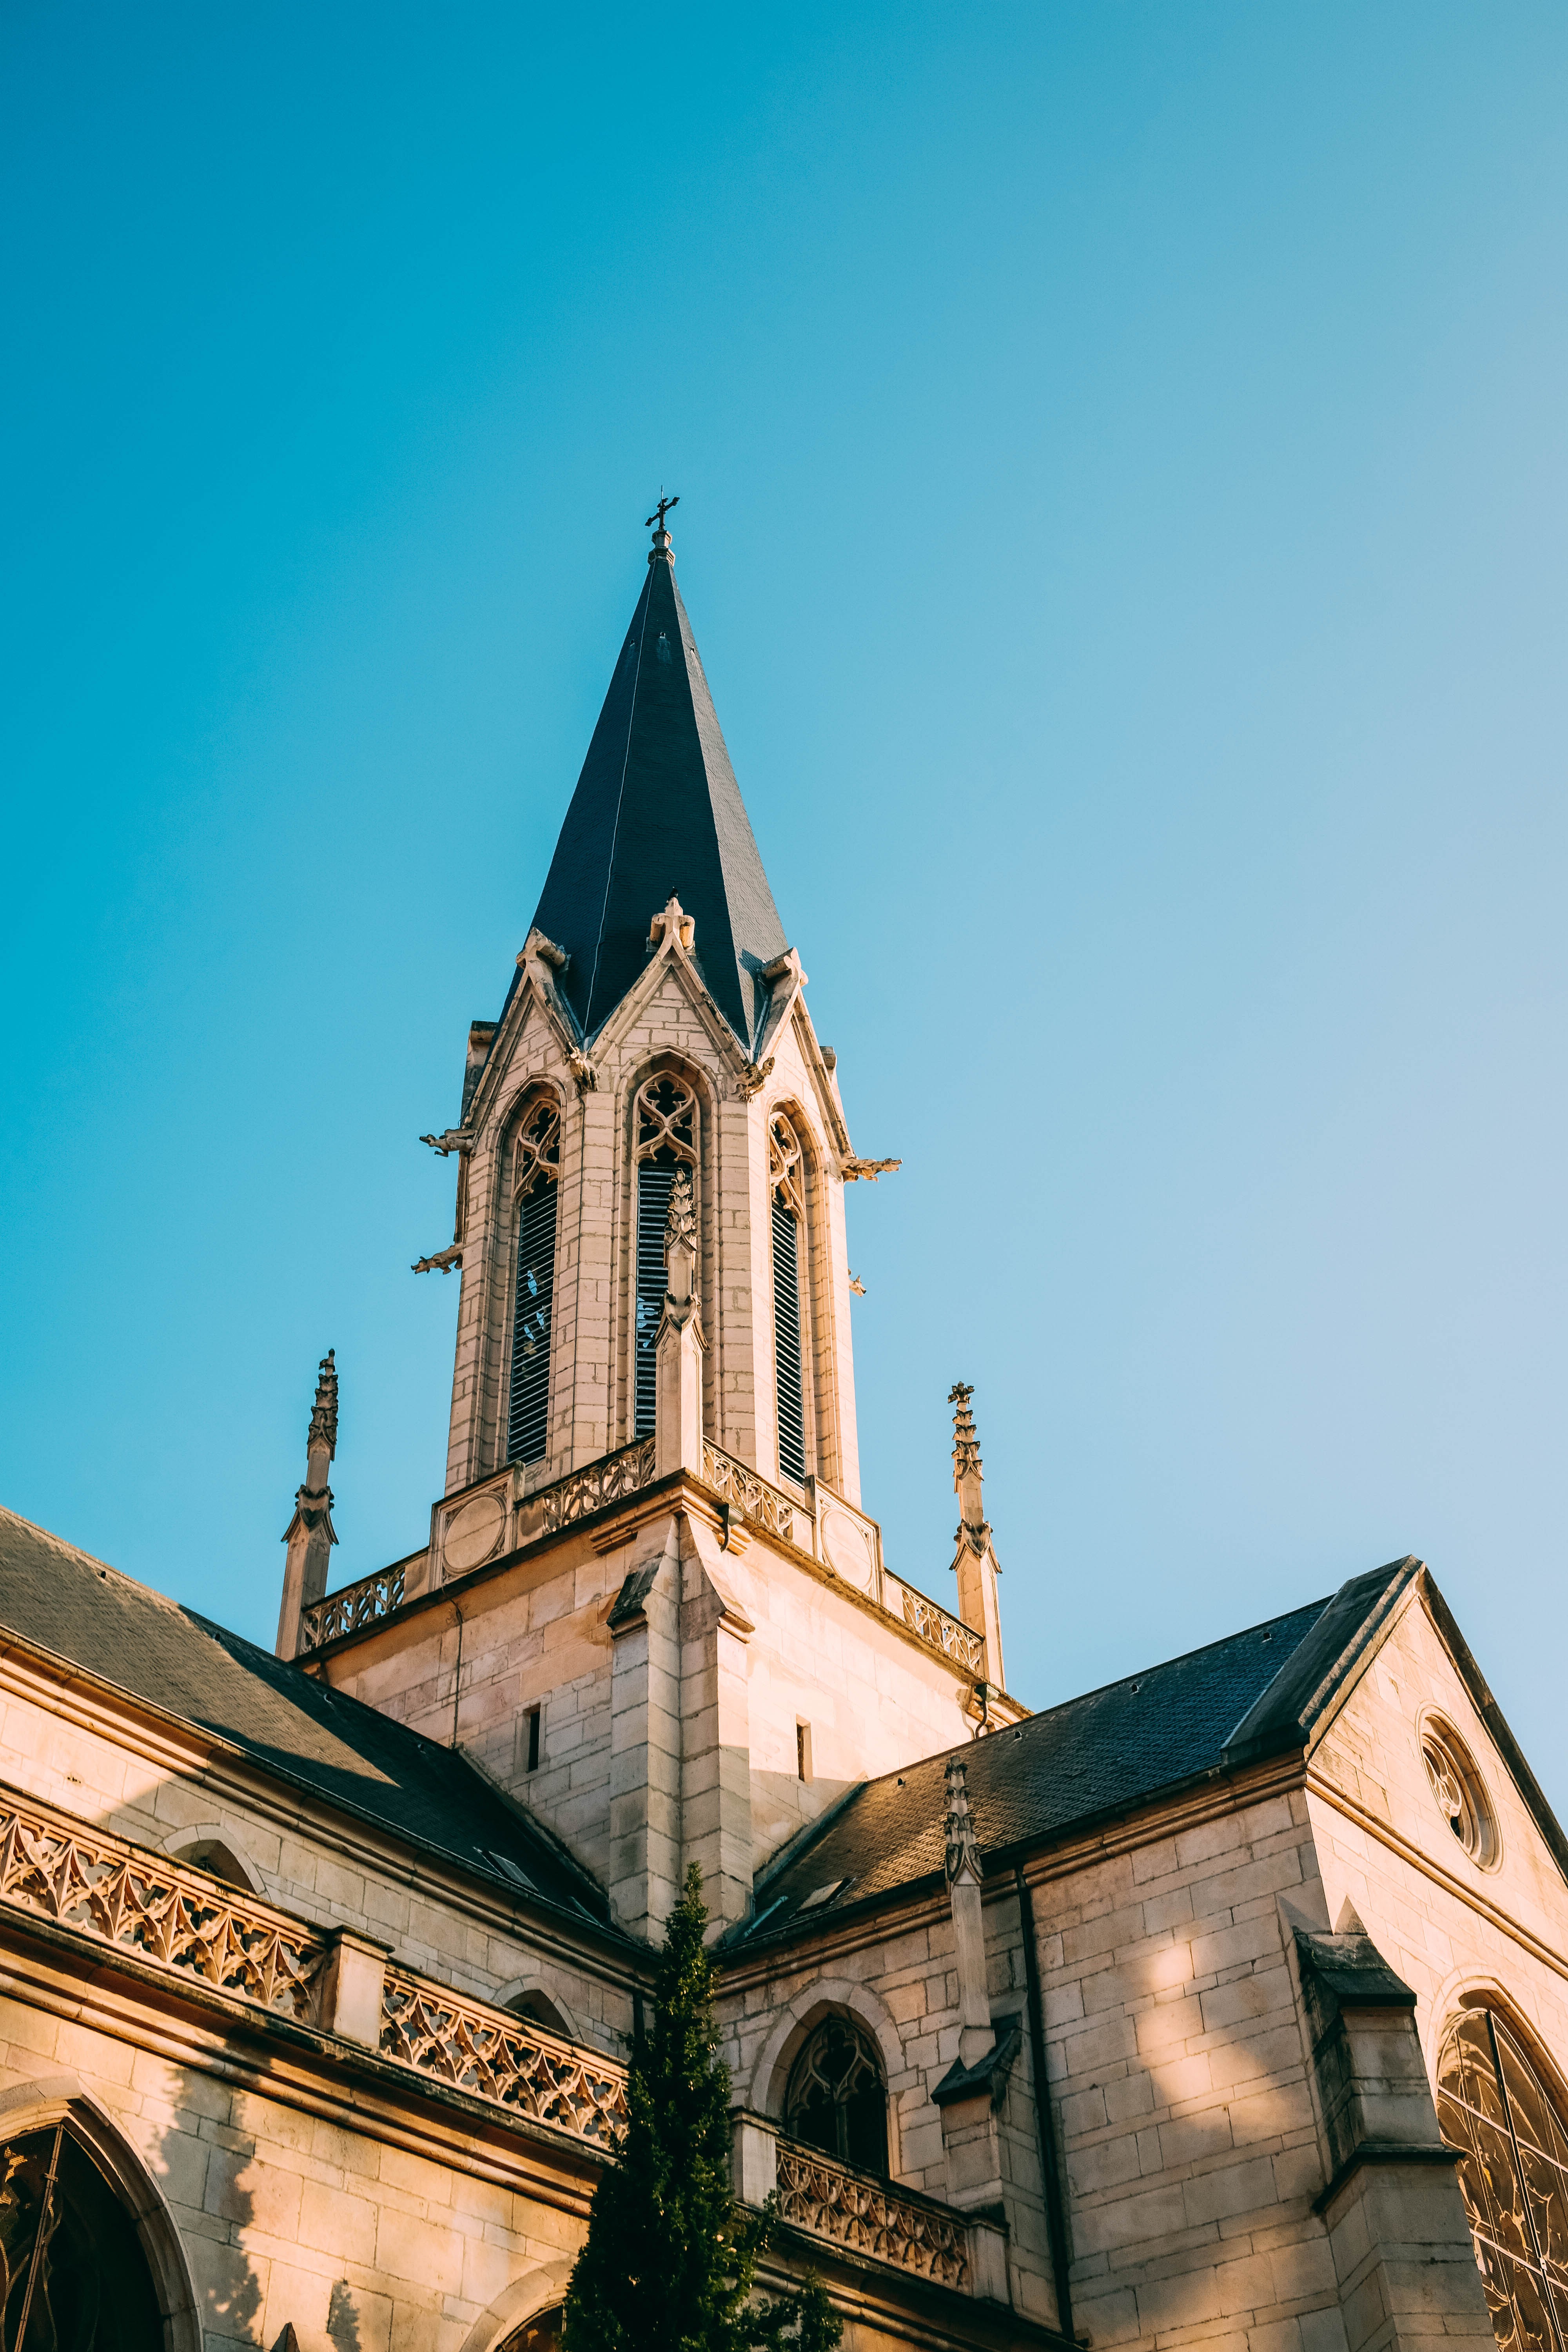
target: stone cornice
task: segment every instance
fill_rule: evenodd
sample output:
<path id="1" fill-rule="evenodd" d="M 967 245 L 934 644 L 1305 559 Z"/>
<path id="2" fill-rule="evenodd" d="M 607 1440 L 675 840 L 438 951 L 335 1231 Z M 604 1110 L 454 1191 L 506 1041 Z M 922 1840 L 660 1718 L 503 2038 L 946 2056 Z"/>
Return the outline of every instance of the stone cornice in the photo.
<path id="1" fill-rule="evenodd" d="M 582 1537 L 601 1555 L 622 1548 L 645 1527 L 675 1511 L 690 1516 L 723 1538 L 729 1526 L 721 1498 L 682 1469 L 600 1507 L 408 1599 L 372 1624 L 344 1633 L 308 1654 L 304 1670 L 312 1672 L 351 1652 L 374 1654 L 376 1645 L 425 1614 L 519 1570 L 545 1562 L 552 1550 Z M 746 1546 L 758 1546 L 804 1570 L 817 1582 L 893 1633 L 923 1658 L 952 1673 L 955 1683 L 973 1686 L 974 1679 L 871 1594 L 862 1592 L 806 1550 L 774 1533 L 746 1525 Z M 492 1483 L 498 1474 L 491 1470 L 442 1498 L 442 1508 L 448 1509 L 474 1489 Z M 1022 1720 L 1031 1712 L 1006 1692 L 992 1686 L 992 1700 L 1012 1710 L 1006 1720 Z"/>
<path id="2" fill-rule="evenodd" d="M 1557 1976 L 1568 1980 L 1568 1959 L 1473 1887 L 1432 1860 L 1421 1848 L 1405 1837 L 1386 1821 L 1360 1803 L 1322 1771 L 1314 1769 L 1306 1778 L 1307 1794 L 1324 1802 L 1405 1864 L 1506 1937 Z"/>
<path id="3" fill-rule="evenodd" d="M 986 1853 L 983 1903 L 1016 1905 L 1011 1872 L 1016 1863 L 1031 1888 L 1068 1877 L 1109 1859 L 1306 1786 L 1302 1758 L 1295 1754 L 1231 1771 L 1212 1772 L 1165 1799 L 1098 1825 L 1076 1824 L 1059 1838 L 1028 1841 Z M 714 1953 L 724 1992 L 741 1991 L 785 1971 L 821 1966 L 951 1916 L 942 1874 L 936 1871 L 905 1889 L 892 1889 L 834 1917 L 728 1951 L 722 1946 Z"/>
<path id="4" fill-rule="evenodd" d="M 416 2074 L 353 2042 L 257 2009 L 195 1978 L 174 1978 L 121 1948 L 108 1948 L 52 1922 L 0 1906 L 0 1990 L 29 2006 L 331 2123 L 341 2128 L 456 2168 L 584 2218 L 604 2161 L 591 2145 L 520 2116 L 513 2118 L 453 2087 Z"/>

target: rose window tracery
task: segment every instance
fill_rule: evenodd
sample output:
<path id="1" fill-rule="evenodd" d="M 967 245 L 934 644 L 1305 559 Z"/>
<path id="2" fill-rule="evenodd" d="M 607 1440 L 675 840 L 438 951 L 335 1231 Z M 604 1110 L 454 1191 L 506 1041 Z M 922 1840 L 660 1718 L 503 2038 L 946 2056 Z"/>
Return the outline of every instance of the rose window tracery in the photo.
<path id="1" fill-rule="evenodd" d="M 1479 2008 L 1465 2013 L 1447 2029 L 1438 2063 L 1437 2110 L 1444 2138 L 1461 2152 L 1458 2171 L 1497 2339 L 1502 2352 L 1564 2352 L 1568 2345 L 1568 2140 L 1559 2111 L 1532 2063 L 1501 2016 Z"/>
<path id="2" fill-rule="evenodd" d="M 1495 1820 L 1484 1785 L 1467 1748 L 1450 1726 L 1431 1717 L 1423 1727 L 1421 1741 L 1423 1760 L 1436 1802 L 1460 1848 L 1481 1866 L 1490 1866 L 1500 1849 Z"/>

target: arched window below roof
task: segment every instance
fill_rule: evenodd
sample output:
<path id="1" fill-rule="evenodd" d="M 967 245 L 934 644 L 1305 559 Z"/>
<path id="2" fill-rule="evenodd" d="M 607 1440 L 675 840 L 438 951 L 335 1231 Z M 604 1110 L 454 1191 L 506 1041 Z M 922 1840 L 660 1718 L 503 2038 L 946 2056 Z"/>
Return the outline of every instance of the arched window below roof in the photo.
<path id="1" fill-rule="evenodd" d="M 511 2013 L 540 2026 L 552 2034 L 566 2039 L 571 2039 L 569 2027 L 558 2008 L 542 1990 L 532 1988 L 511 2000 L 506 2006 Z"/>
<path id="2" fill-rule="evenodd" d="M 528 2320 L 506 2338 L 497 2352 L 560 2352 L 563 2338 L 563 2306 L 557 2305 Z"/>
<path id="3" fill-rule="evenodd" d="M 561 1134 L 561 1109 L 552 1097 L 545 1096 L 528 1105 L 517 1129 L 513 1149 L 513 1192 L 517 1218 L 517 1258 L 508 1424 L 508 1460 L 531 1464 L 544 1459 L 547 1453 L 553 1280 Z"/>
<path id="4" fill-rule="evenodd" d="M 859 2169 L 885 2178 L 888 2171 L 887 2093 L 879 2055 L 868 2036 L 849 2019 L 833 2015 L 817 2025 L 801 2049 L 791 2070 L 785 2100 L 785 2133 L 791 2137 Z"/>
<path id="5" fill-rule="evenodd" d="M 1445 2034 L 1438 2063 L 1437 2110 L 1444 2138 L 1461 2152 L 1458 2171 L 1498 2342 L 1503 2352 L 1562 2352 L 1568 2344 L 1568 2137 L 1559 2109 L 1530 2059 L 1500 2014 L 1477 2008 L 1454 2020 Z"/>
<path id="6" fill-rule="evenodd" d="M 154 2284 L 135 2223 L 67 2122 L 6 2139 L 0 2147 L 0 2284 L 3 2293 L 3 2340 L 7 2352 L 162 2352 L 163 2331 Z"/>
<path id="7" fill-rule="evenodd" d="M 237 1889 L 249 1893 L 260 1893 L 251 1875 L 226 1843 L 216 1838 L 204 1838 L 174 1852 L 174 1859 L 206 1872 Z"/>
<path id="8" fill-rule="evenodd" d="M 802 1309 L 806 1232 L 803 1157 L 800 1143 L 787 1117 L 779 1111 L 769 1121 L 769 1162 L 773 1255 L 774 1345 L 780 1472 L 803 1484 L 806 1475 Z"/>
<path id="9" fill-rule="evenodd" d="M 634 1293 L 633 1385 L 634 1436 L 640 1439 L 654 1433 L 657 1393 L 657 1336 L 663 1315 L 668 1279 L 664 1246 L 670 1196 L 679 1168 L 687 1167 L 695 1191 L 698 1171 L 698 1105 L 693 1088 L 681 1077 L 667 1071 L 656 1073 L 639 1087 L 634 1104 L 634 1148 L 637 1181 L 636 1262 Z"/>

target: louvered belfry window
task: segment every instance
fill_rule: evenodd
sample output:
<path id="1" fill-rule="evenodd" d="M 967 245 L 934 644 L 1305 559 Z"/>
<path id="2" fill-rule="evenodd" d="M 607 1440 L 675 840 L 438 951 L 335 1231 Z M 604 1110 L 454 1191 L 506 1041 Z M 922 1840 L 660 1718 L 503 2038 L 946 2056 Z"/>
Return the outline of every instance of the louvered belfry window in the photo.
<path id="1" fill-rule="evenodd" d="M 773 1250 L 774 1342 L 780 1471 L 803 1484 L 805 1476 L 805 1434 L 803 1377 L 801 1289 L 805 1224 L 802 1156 L 799 1142 L 787 1118 L 775 1113 L 769 1123 L 770 1180 Z"/>
<path id="2" fill-rule="evenodd" d="M 670 1194 L 679 1167 L 687 1166 L 695 1186 L 697 1169 L 697 1104 L 692 1089 L 684 1080 L 669 1073 L 658 1073 L 639 1087 L 634 1108 L 637 1199 L 633 1363 L 634 1433 L 638 1439 L 654 1433 L 657 1393 L 657 1340 L 668 1285 L 664 1246 Z"/>
<path id="3" fill-rule="evenodd" d="M 518 1252 L 509 1405 L 508 1459 L 528 1463 L 542 1460 L 547 1454 L 553 1272 L 560 1151 L 560 1110 L 554 1100 L 543 1097 L 526 1109 L 514 1143 L 513 1180 L 518 1218 Z"/>

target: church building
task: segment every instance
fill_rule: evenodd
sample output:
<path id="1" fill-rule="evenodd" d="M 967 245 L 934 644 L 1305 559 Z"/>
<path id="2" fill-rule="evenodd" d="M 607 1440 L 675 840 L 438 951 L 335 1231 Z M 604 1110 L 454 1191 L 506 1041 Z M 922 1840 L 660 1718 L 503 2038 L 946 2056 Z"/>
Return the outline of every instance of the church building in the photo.
<path id="1" fill-rule="evenodd" d="M 552 2352 L 592 2196 L 625 2122 L 626 2070 L 666 1920 L 693 1863 L 711 1914 L 739 2200 L 776 2211 L 763 2283 L 822 2277 L 854 2352 L 1001 2352 L 1009 2347 L 1234 2352 L 1568 2352 L 1568 1845 L 1428 1568 L 1407 1557 L 1281 1603 L 1268 1621 L 1037 1713 L 1009 1681 L 973 1391 L 952 1388 L 955 1557 L 889 1564 L 858 1462 L 844 1190 L 898 1168 L 854 1147 L 837 1056 L 818 1037 L 800 950 L 774 907 L 679 586 L 665 504 L 594 736 L 499 1013 L 470 1025 L 452 1125 L 426 1138 L 455 1175 L 455 1232 L 416 1270 L 461 1284 L 445 1488 L 397 1560 L 331 1590 L 337 1366 L 322 1361 L 284 1557 L 274 1654 L 7 1512 L 0 1517 L 0 2352 Z"/>

